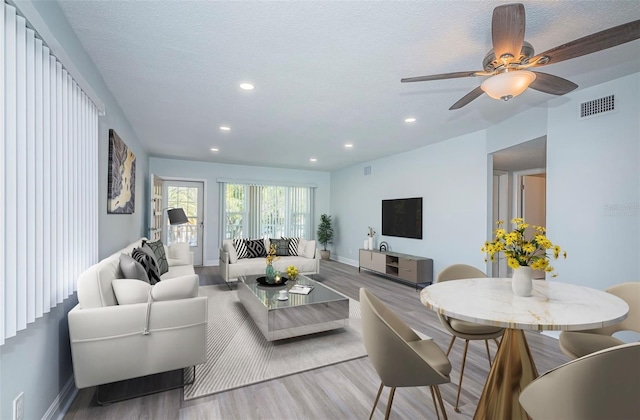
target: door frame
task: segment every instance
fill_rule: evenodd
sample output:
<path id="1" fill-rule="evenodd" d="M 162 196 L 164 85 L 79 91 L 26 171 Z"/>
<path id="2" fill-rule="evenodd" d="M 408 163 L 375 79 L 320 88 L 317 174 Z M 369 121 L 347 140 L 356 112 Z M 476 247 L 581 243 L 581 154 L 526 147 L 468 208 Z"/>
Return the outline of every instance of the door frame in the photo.
<path id="1" fill-rule="evenodd" d="M 203 183 L 203 198 L 202 231 L 202 265 L 205 266 L 207 261 L 205 258 L 207 246 L 207 235 L 204 233 L 208 223 L 207 213 L 207 180 L 199 178 L 190 178 L 178 177 L 160 176 L 164 181 L 189 182 L 199 182 Z"/>

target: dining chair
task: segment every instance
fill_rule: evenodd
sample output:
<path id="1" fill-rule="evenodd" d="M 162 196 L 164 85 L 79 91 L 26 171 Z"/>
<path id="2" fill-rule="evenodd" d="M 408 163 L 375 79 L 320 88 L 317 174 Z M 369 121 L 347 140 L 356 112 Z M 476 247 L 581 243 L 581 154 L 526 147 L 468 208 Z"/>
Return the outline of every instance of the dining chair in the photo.
<path id="1" fill-rule="evenodd" d="M 497 338 L 501 336 L 504 332 L 504 328 L 477 324 L 439 314 L 437 314 L 443 326 L 452 334 L 452 338 L 446 353 L 448 357 L 455 341 L 458 337 L 464 339 L 465 343 L 457 395 L 454 410 L 459 413 L 459 401 L 464 373 L 469 341 L 480 340 L 484 340 L 490 367 L 492 362 L 490 354 L 488 340 L 493 339 L 498 346 Z M 447 267 L 440 272 L 436 278 L 436 283 L 452 280 L 466 279 L 471 278 L 487 278 L 486 274 L 478 269 L 472 266 L 464 264 L 455 264 Z"/>
<path id="2" fill-rule="evenodd" d="M 438 404 L 445 420 L 447 416 L 441 394 L 438 385 L 450 382 L 449 374 L 451 370 L 451 365 L 447 357 L 439 346 L 429 338 L 422 339 L 381 301 L 368 290 L 360 288 L 360 299 L 364 344 L 370 360 L 381 379 L 381 383 L 370 414 L 370 420 L 373 416 L 384 386 L 391 387 L 385 415 L 385 419 L 389 418 L 396 388 L 401 387 L 429 386 L 438 419 L 440 419 Z"/>
<path id="3" fill-rule="evenodd" d="M 637 418 L 640 411 L 640 377 L 638 365 L 640 358 L 640 343 L 631 343 L 608 348 L 568 362 L 542 375 L 530 383 L 520 394 L 519 400 L 522 407 L 532 419 L 559 420 L 573 420 L 628 419 Z"/>
<path id="4" fill-rule="evenodd" d="M 560 334 L 559 341 L 559 345 L 562 352 L 570 358 L 575 359 L 594 352 L 610 347 L 616 346 L 625 343 L 612 335 L 621 331 L 632 331 L 640 334 L 640 282 L 627 282 L 608 287 L 606 291 L 622 299 L 628 304 L 629 308 L 628 316 L 622 321 L 610 326 L 595 329 L 580 331 L 564 331 Z"/>

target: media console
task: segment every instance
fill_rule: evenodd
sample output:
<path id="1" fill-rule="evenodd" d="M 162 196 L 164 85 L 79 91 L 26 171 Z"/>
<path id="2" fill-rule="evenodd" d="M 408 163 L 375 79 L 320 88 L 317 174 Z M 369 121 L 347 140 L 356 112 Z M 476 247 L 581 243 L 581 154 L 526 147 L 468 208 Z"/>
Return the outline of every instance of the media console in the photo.
<path id="1" fill-rule="evenodd" d="M 359 271 L 363 268 L 386 276 L 390 278 L 410 283 L 416 285 L 426 283 L 432 283 L 433 279 L 433 259 L 387 251 L 382 251 L 359 249 Z"/>

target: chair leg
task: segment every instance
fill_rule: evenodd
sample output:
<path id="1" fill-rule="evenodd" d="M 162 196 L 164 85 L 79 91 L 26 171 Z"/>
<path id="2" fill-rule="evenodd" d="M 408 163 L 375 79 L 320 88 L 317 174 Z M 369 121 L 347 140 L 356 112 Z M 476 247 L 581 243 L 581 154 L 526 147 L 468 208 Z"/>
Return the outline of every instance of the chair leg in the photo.
<path id="1" fill-rule="evenodd" d="M 464 372 L 466 361 L 467 352 L 468 350 L 469 340 L 465 340 L 465 345 L 464 349 L 463 358 L 459 382 L 457 395 L 455 408 L 453 409 L 457 412 L 461 412 L 460 411 L 458 407 L 459 399 L 461 391 L 461 387 L 463 379 Z"/>
<path id="2" fill-rule="evenodd" d="M 384 387 L 384 384 L 381 382 L 377 395 L 375 399 L 374 404 L 371 411 L 370 415 L 369 420 L 371 420 L 375 411 L 375 409 L 379 400 L 381 394 Z"/>
<path id="3" fill-rule="evenodd" d="M 434 387 L 434 388 L 439 401 L 440 407 L 443 414 L 443 418 L 444 420 L 448 420 L 448 419 L 443 401 L 442 396 L 440 392 L 439 388 L 436 384 Z"/>
<path id="4" fill-rule="evenodd" d="M 488 340 L 484 340 L 485 342 L 485 344 L 490 368 L 492 364 L 490 353 L 489 349 Z"/>
<path id="5" fill-rule="evenodd" d="M 457 336 L 453 335 L 448 348 L 446 354 L 448 356 L 456 339 L 456 337 Z"/>
<path id="6" fill-rule="evenodd" d="M 388 420 L 389 418 L 390 413 L 393 401 L 393 398 L 395 393 L 396 387 L 391 387 L 391 389 L 388 401 L 387 409 L 385 415 L 385 420 Z"/>
<path id="7" fill-rule="evenodd" d="M 434 390 L 434 386 L 429 386 L 432 398 L 434 405 L 435 410 L 437 417 L 438 420 L 440 420 L 440 418 L 438 404 L 437 404 Z"/>

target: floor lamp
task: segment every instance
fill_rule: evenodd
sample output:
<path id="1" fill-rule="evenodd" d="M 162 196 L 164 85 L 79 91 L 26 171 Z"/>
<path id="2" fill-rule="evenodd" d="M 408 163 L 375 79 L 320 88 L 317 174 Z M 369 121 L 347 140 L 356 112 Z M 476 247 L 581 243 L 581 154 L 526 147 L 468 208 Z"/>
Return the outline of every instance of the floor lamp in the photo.
<path id="1" fill-rule="evenodd" d="M 184 208 L 169 208 L 167 211 L 170 225 L 180 225 L 188 223 L 188 219 L 183 209 Z"/>

